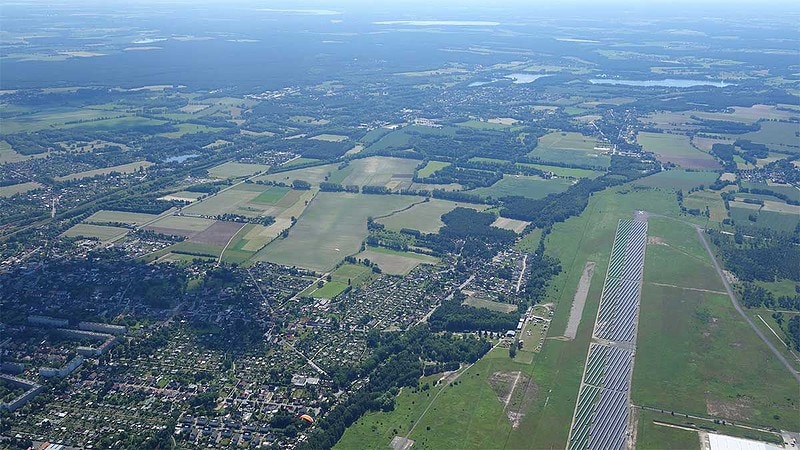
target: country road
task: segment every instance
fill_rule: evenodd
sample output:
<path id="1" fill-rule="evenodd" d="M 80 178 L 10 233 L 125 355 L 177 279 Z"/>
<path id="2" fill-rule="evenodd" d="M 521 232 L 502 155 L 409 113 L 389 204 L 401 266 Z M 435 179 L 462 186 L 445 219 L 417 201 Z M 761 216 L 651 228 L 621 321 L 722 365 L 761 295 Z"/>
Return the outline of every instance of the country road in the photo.
<path id="1" fill-rule="evenodd" d="M 704 246 L 716 270 L 735 309 L 773 353 L 792 375 L 800 384 L 800 372 L 797 371 L 786 358 L 763 333 L 757 326 L 749 316 L 745 313 L 724 274 L 718 261 L 706 239 L 703 227 L 699 225 L 673 217 L 645 211 L 644 213 L 649 216 L 669 219 L 677 221 L 693 227 L 697 233 L 700 240 Z"/>
<path id="2" fill-rule="evenodd" d="M 730 299 L 734 306 L 741 316 L 750 326 L 753 330 L 770 349 L 793 376 L 799 384 L 800 382 L 800 374 L 785 357 L 763 333 L 756 325 L 753 321 L 744 311 L 735 295 L 722 270 L 712 250 L 705 237 L 702 227 L 697 225 L 693 225 L 700 239 L 709 255 Z"/>

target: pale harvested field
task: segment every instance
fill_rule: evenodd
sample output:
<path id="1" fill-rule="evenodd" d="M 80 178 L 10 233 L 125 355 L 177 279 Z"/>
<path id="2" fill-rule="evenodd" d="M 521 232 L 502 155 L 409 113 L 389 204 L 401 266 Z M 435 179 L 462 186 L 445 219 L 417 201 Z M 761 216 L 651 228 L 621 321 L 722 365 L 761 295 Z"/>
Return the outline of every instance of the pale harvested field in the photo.
<path id="1" fill-rule="evenodd" d="M 794 214 L 795 215 L 800 215 L 800 206 L 790 205 L 784 202 L 779 201 L 765 200 L 763 209 L 769 211 Z"/>
<path id="2" fill-rule="evenodd" d="M 351 170 L 341 183 L 345 185 L 356 185 L 363 186 L 367 185 L 378 186 L 385 186 L 395 189 L 410 187 L 414 171 L 419 161 L 411 160 L 402 158 L 382 157 L 371 157 L 354 161 L 344 170 Z M 395 182 L 394 186 L 388 186 L 391 182 Z"/>
<path id="3" fill-rule="evenodd" d="M 486 121 L 489 123 L 505 125 L 513 125 L 518 122 L 519 122 L 519 120 L 512 118 L 505 117 L 501 118 L 491 118 Z"/>
<path id="4" fill-rule="evenodd" d="M 270 137 L 275 135 L 275 133 L 267 131 L 257 132 L 252 131 L 243 129 L 240 129 L 240 134 L 248 136 L 252 136 L 257 137 L 266 136 Z"/>
<path id="5" fill-rule="evenodd" d="M 300 180 L 308 182 L 313 185 L 319 185 L 320 182 L 325 181 L 325 177 L 337 171 L 338 164 L 327 164 L 329 165 L 318 166 L 306 168 L 265 175 L 256 178 L 257 181 L 267 181 L 282 182 L 290 185 L 294 179 Z"/>
<path id="6" fill-rule="evenodd" d="M 414 268 L 420 264 L 436 264 L 439 260 L 432 256 L 409 252 L 396 252 L 391 250 L 380 248 L 369 248 L 355 256 L 359 259 L 368 259 L 378 265 L 384 273 L 395 275 L 403 275 L 407 274 Z"/>
<path id="7" fill-rule="evenodd" d="M 186 236 L 190 236 L 203 231 L 215 223 L 215 220 L 202 218 L 181 216 L 168 216 L 146 227 L 148 229 L 167 234 L 172 234 Z"/>
<path id="8" fill-rule="evenodd" d="M 124 223 L 132 225 L 139 225 L 150 221 L 159 216 L 154 214 L 138 213 L 120 211 L 100 210 L 83 221 L 86 223 L 104 223 L 113 222 Z"/>
<path id="9" fill-rule="evenodd" d="M 365 147 L 363 144 L 356 144 L 356 145 L 345 153 L 345 157 L 346 156 L 357 154 L 361 152 Z"/>
<path id="10" fill-rule="evenodd" d="M 96 238 L 104 242 L 110 241 L 118 237 L 125 235 L 129 230 L 125 228 L 120 227 L 93 225 L 91 224 L 79 223 L 64 232 L 63 235 L 67 237 L 75 237 Z"/>
<path id="11" fill-rule="evenodd" d="M 181 191 L 160 197 L 159 200 L 165 200 L 167 201 L 174 200 L 190 202 L 194 201 L 206 194 L 202 193 L 188 191 Z"/>
<path id="12" fill-rule="evenodd" d="M 34 182 L 27 182 L 6 186 L 0 187 L 0 197 L 10 197 L 16 194 L 26 192 L 43 187 L 41 184 Z"/>
<path id="13" fill-rule="evenodd" d="M 348 137 L 343 135 L 329 134 L 321 134 L 313 136 L 308 139 L 330 142 L 341 142 L 349 139 Z"/>
<path id="14" fill-rule="evenodd" d="M 403 228 L 414 229 L 426 233 L 436 233 L 444 224 L 441 220 L 441 216 L 451 211 L 459 206 L 480 210 L 486 209 L 487 205 L 475 205 L 437 199 L 432 199 L 429 201 L 416 204 L 407 210 L 395 213 L 387 217 L 381 217 L 375 221 L 382 224 L 388 229 L 398 231 Z"/>
<path id="15" fill-rule="evenodd" d="M 232 213 L 241 213 L 240 210 L 245 209 L 241 206 L 248 203 L 259 195 L 259 192 L 234 189 L 230 189 L 223 192 L 212 195 L 203 199 L 183 209 L 186 214 L 192 214 L 213 216 L 221 214 Z M 258 213 L 262 212 L 264 208 L 252 208 Z M 252 213 L 248 216 L 254 216 L 259 214 L 252 214 Z M 268 186 L 264 186 L 265 191 Z"/>
<path id="16" fill-rule="evenodd" d="M 252 164 L 232 162 L 227 162 L 217 166 L 216 166 L 208 170 L 209 175 L 216 178 L 237 178 L 254 175 L 255 174 L 267 170 L 270 166 L 259 164 Z"/>
<path id="17" fill-rule="evenodd" d="M 498 217 L 493 224 L 491 225 L 495 227 L 513 231 L 518 234 L 521 234 L 524 230 L 530 223 L 529 222 L 501 217 Z"/>

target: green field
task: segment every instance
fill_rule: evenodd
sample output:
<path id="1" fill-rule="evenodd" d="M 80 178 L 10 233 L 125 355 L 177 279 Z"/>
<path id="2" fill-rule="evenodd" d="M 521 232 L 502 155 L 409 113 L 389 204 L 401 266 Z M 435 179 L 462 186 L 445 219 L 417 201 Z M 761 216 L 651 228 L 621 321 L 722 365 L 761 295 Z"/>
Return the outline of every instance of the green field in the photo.
<path id="1" fill-rule="evenodd" d="M 331 299 L 342 292 L 349 286 L 356 287 L 361 285 L 372 278 L 372 270 L 368 267 L 361 264 L 353 264 L 345 263 L 337 268 L 330 274 L 331 280 L 325 281 L 322 288 L 318 288 L 317 283 L 306 289 L 301 295 L 308 296 L 315 298 L 326 298 Z"/>
<path id="2" fill-rule="evenodd" d="M 772 229 L 787 232 L 792 232 L 800 222 L 800 218 L 797 214 L 777 212 L 759 208 L 759 205 L 755 205 L 739 202 L 730 202 L 730 218 L 738 225 L 749 225 Z M 750 216 L 755 216 L 756 222 L 750 220 Z"/>
<path id="3" fill-rule="evenodd" d="M 648 236 L 660 238 L 647 248 L 632 396 L 633 403 L 673 411 L 715 417 L 782 429 L 796 429 L 800 423 L 800 394 L 795 383 L 784 368 L 738 314 L 731 304 L 705 250 L 692 227 L 665 219 L 651 218 Z"/>
<path id="4" fill-rule="evenodd" d="M 787 344 L 789 337 L 787 322 L 796 315 L 800 315 L 800 312 L 781 311 L 782 319 L 780 324 L 773 316 L 775 311 L 765 308 L 748 308 L 746 312 L 756 325 L 773 344 L 795 368 L 796 370 L 800 370 L 800 353 Z M 760 285 L 769 284 L 771 283 L 758 283 Z M 788 294 L 793 295 L 794 289 Z"/>
<path id="5" fill-rule="evenodd" d="M 714 157 L 695 148 L 691 144 L 688 136 L 675 134 L 643 132 L 639 132 L 637 136 L 637 141 L 642 146 L 645 151 L 652 152 L 656 154 L 661 162 L 671 162 L 684 168 L 697 169 L 715 169 L 720 167 Z"/>
<path id="6" fill-rule="evenodd" d="M 146 161 L 139 161 L 130 163 L 104 168 L 81 172 L 71 174 L 54 178 L 58 181 L 67 181 L 109 174 L 113 172 L 126 173 L 134 173 L 142 168 L 146 168 L 153 165 L 153 163 Z"/>
<path id="7" fill-rule="evenodd" d="M 357 253 L 363 240 L 367 236 L 366 217 L 383 215 L 406 207 L 416 201 L 420 201 L 419 197 L 391 195 L 368 195 L 320 192 L 309 205 L 298 221 L 291 229 L 287 238 L 274 241 L 256 255 L 256 259 L 287 265 L 294 265 L 318 271 L 327 271 L 346 256 Z"/>
<path id="8" fill-rule="evenodd" d="M 385 186 L 393 190 L 410 187 L 415 167 L 419 164 L 419 161 L 409 159 L 377 156 L 352 160 L 344 169 L 339 169 L 337 165 L 331 164 L 306 168 L 271 174 L 259 177 L 258 180 L 278 182 L 289 184 L 296 179 L 306 181 L 313 185 L 326 181 L 345 185 L 372 186 Z"/>
<path id="9" fill-rule="evenodd" d="M 475 189 L 469 192 L 485 197 L 490 197 L 496 199 L 508 196 L 521 196 L 536 199 L 545 197 L 549 194 L 563 192 L 572 185 L 572 181 L 560 178 L 546 179 L 535 176 L 511 175 L 505 174 L 502 179 L 489 187 L 484 187 Z"/>
<path id="10" fill-rule="evenodd" d="M 260 195 L 260 193 L 248 190 L 233 189 L 229 189 L 222 192 L 211 195 L 183 209 L 184 213 L 188 214 L 207 215 L 212 216 L 229 213 L 234 213 L 251 216 L 257 215 L 266 208 L 270 208 L 268 204 L 260 203 L 255 204 L 255 207 L 250 207 L 249 214 L 243 214 L 248 212 L 248 204 Z M 268 186 L 261 186 L 266 190 Z"/>
<path id="11" fill-rule="evenodd" d="M 267 189 L 260 194 L 251 201 L 261 203 L 274 204 L 281 200 L 291 189 L 287 187 L 273 186 Z"/>
<path id="12" fill-rule="evenodd" d="M 173 253 L 185 254 L 203 257 L 211 257 L 215 258 L 218 257 L 223 248 L 212 245 L 194 242 L 182 241 L 168 248 Z"/>
<path id="13" fill-rule="evenodd" d="M 686 195 L 684 190 L 684 206 L 689 209 L 698 209 L 704 212 L 707 206 L 710 213 L 710 220 L 716 222 L 721 222 L 726 219 L 728 213 L 719 192 L 708 190 L 696 191 L 690 194 Z"/>
<path id="14" fill-rule="evenodd" d="M 455 136 L 456 127 L 446 127 L 438 128 L 416 125 L 412 125 L 406 127 L 391 131 L 370 145 L 366 150 L 368 152 L 385 150 L 389 149 L 400 150 L 412 147 L 410 141 L 414 133 L 422 135 L 449 136 Z"/>
<path id="15" fill-rule="evenodd" d="M 429 161 L 423 168 L 418 170 L 417 177 L 420 178 L 427 178 L 435 172 L 446 167 L 450 166 L 452 163 L 437 161 Z"/>
<path id="16" fill-rule="evenodd" d="M 663 171 L 638 180 L 634 183 L 638 185 L 657 187 L 667 189 L 682 190 L 686 195 L 691 188 L 703 185 L 708 186 L 714 182 L 719 175 L 715 172 L 699 172 L 693 171 L 691 172 L 679 169 L 671 169 L 673 170 Z"/>
<path id="17" fill-rule="evenodd" d="M 86 108 L 77 109 L 65 108 L 54 108 L 17 117 L 8 118 L 4 118 L 3 123 L 3 134 L 10 134 L 37 131 L 50 128 L 63 126 L 67 122 L 73 122 L 81 120 L 88 121 L 111 115 L 118 115 L 118 113 L 111 112 Z"/>
<path id="18" fill-rule="evenodd" d="M 199 232 L 203 231 L 212 225 L 215 221 L 211 219 L 182 216 L 168 216 L 153 223 L 145 228 L 168 234 L 175 234 L 187 236 Z"/>
<path id="19" fill-rule="evenodd" d="M 0 197 L 10 197 L 16 194 L 27 192 L 36 189 L 43 187 L 44 186 L 36 182 L 27 182 L 5 186 L 0 186 Z"/>
<path id="20" fill-rule="evenodd" d="M 595 178 L 602 175 L 604 172 L 585 169 L 560 167 L 538 164 L 518 163 L 517 166 L 530 167 L 545 171 L 551 172 L 558 177 L 581 178 Z"/>
<path id="21" fill-rule="evenodd" d="M 254 164 L 231 162 L 227 162 L 207 170 L 209 175 L 215 178 L 227 179 L 228 178 L 240 178 L 254 175 L 257 173 L 267 170 L 269 166 L 258 164 Z"/>
<path id="22" fill-rule="evenodd" d="M 299 157 L 282 164 L 279 166 L 285 168 L 292 167 L 309 163 L 314 163 L 320 161 L 319 159 Z"/>
<path id="23" fill-rule="evenodd" d="M 529 157 L 537 158 L 545 162 L 557 162 L 597 167 L 609 167 L 611 158 L 600 150 L 594 150 L 600 144 L 596 139 L 573 132 L 553 132 L 540 137 L 538 146 L 528 154 Z"/>
<path id="24" fill-rule="evenodd" d="M 341 449 L 382 449 L 387 447 L 396 430 L 399 435 L 404 436 L 408 433 L 413 423 L 418 420 L 427 406 L 432 406 L 419 422 L 409 437 L 415 441 L 414 448 L 432 449 L 455 448 L 474 448 L 489 449 L 509 447 L 508 437 L 512 430 L 511 422 L 503 412 L 503 404 L 489 382 L 489 377 L 496 372 L 509 373 L 518 371 L 529 372 L 531 365 L 511 360 L 506 349 L 499 348 L 492 351 L 459 376 L 455 383 L 447 384 L 443 383 L 426 391 L 421 390 L 414 392 L 406 388 L 397 399 L 395 410 L 389 413 L 368 413 L 347 430 L 344 436 L 334 448 Z M 433 385 L 439 376 L 432 376 L 422 380 Z M 438 398 L 431 404 L 438 393 Z"/>
<path id="25" fill-rule="evenodd" d="M 459 203 L 446 200 L 432 199 L 430 201 L 418 203 L 407 210 L 395 213 L 387 217 L 382 217 L 376 220 L 390 230 L 399 231 L 403 228 L 415 229 L 424 233 L 436 233 L 444 224 L 441 220 L 441 216 L 451 211 L 457 207 Z M 462 204 L 460 206 L 481 210 L 485 209 L 485 205 Z"/>
<path id="26" fill-rule="evenodd" d="M 697 432 L 656 424 L 654 420 L 671 423 L 681 424 L 682 422 L 677 418 L 657 412 L 642 410 L 638 410 L 638 423 L 636 448 L 643 450 L 659 450 L 669 448 L 687 450 L 693 449 L 700 450 L 700 440 Z"/>
<path id="27" fill-rule="evenodd" d="M 222 130 L 222 128 L 208 127 L 208 126 L 189 123 L 182 123 L 174 125 L 179 129 L 176 131 L 158 134 L 158 136 L 161 136 L 174 139 L 179 138 L 187 134 L 192 134 L 201 132 L 208 133 L 212 133 L 217 132 Z"/>
<path id="28" fill-rule="evenodd" d="M 97 238 L 101 241 L 106 242 L 122 236 L 129 231 L 127 228 L 79 223 L 69 229 L 63 233 L 64 236 L 71 237 Z"/>
<path id="29" fill-rule="evenodd" d="M 150 221 L 159 216 L 154 214 L 136 213 L 120 211 L 102 210 L 91 215 L 91 216 L 83 221 L 87 223 L 106 223 L 113 222 L 124 223 L 132 225 L 139 225 Z"/>
<path id="30" fill-rule="evenodd" d="M 347 284 L 336 281 L 329 282 L 325 282 L 322 288 L 315 289 L 311 292 L 310 296 L 316 298 L 325 298 L 332 299 L 336 296 L 342 292 L 347 288 Z"/>
<path id="31" fill-rule="evenodd" d="M 291 208 L 302 198 L 308 199 L 316 191 L 300 191 L 278 186 L 268 186 L 253 184 L 242 184 L 202 199 L 183 210 L 184 213 L 206 216 L 214 216 L 222 214 L 237 214 L 247 217 L 272 216 L 278 219 L 286 210 Z M 292 212 L 295 217 L 299 216 L 302 210 Z"/>
<path id="32" fill-rule="evenodd" d="M 777 193 L 786 195 L 789 198 L 796 201 L 800 201 L 800 189 L 790 185 L 781 185 L 762 183 L 757 183 L 742 181 L 742 187 L 749 189 L 765 189 L 773 191 Z"/>
<path id="33" fill-rule="evenodd" d="M 165 121 L 135 116 L 125 116 L 99 120 L 95 120 L 79 123 L 73 123 L 62 125 L 61 128 L 80 128 L 111 131 L 148 126 L 156 126 L 165 124 Z M 108 111 L 102 111 L 102 116 L 118 115 L 118 112 Z"/>
<path id="34" fill-rule="evenodd" d="M 800 132 L 800 124 L 783 122 L 760 122 L 761 128 L 759 131 L 733 136 L 737 139 L 746 139 L 754 142 L 766 144 L 774 150 L 786 153 L 795 154 L 800 153 L 798 146 L 800 141 L 796 133 Z"/>
<path id="35" fill-rule="evenodd" d="M 368 259 L 379 266 L 384 273 L 395 275 L 407 275 L 412 269 L 420 264 L 436 264 L 440 261 L 437 257 L 411 252 L 402 252 L 380 247 L 366 247 L 368 248 L 355 256 L 359 259 Z"/>

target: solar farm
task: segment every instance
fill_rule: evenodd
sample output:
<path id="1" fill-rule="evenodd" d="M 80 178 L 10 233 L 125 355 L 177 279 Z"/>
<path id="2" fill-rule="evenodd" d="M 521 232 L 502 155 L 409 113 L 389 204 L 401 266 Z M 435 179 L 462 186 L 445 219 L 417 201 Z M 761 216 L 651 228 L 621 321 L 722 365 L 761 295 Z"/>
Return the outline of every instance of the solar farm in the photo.
<path id="1" fill-rule="evenodd" d="M 622 449 L 627 447 L 629 411 L 630 382 L 632 373 L 636 334 L 647 233 L 647 221 L 638 219 L 619 220 L 594 330 L 587 358 L 582 382 L 572 422 L 567 448 L 571 450 L 586 449 Z"/>

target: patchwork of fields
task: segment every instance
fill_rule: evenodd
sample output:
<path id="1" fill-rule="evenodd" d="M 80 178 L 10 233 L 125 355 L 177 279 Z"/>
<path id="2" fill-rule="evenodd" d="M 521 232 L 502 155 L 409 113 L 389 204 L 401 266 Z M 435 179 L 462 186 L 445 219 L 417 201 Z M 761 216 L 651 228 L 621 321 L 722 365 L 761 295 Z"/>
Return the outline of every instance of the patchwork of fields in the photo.
<path id="1" fill-rule="evenodd" d="M 639 132 L 637 136 L 637 140 L 644 150 L 655 153 L 661 162 L 665 163 L 670 162 L 682 167 L 690 169 L 716 169 L 720 167 L 714 157 L 693 147 L 688 136 L 680 134 L 654 133 L 648 132 Z"/>
<path id="2" fill-rule="evenodd" d="M 610 158 L 605 150 L 601 150 L 601 145 L 599 141 L 591 137 L 587 137 L 575 132 L 553 132 L 540 137 L 538 146 L 527 155 L 532 158 L 537 158 L 544 162 L 556 162 L 595 167 L 608 167 L 610 163 Z"/>
<path id="3" fill-rule="evenodd" d="M 320 192 L 308 206 L 307 210 L 290 230 L 288 237 L 275 241 L 257 254 L 255 259 L 292 266 L 298 266 L 321 272 L 329 270 L 346 256 L 357 253 L 367 233 L 366 223 L 367 217 L 384 215 L 407 207 L 420 199 L 408 196 L 389 196 Z"/>

